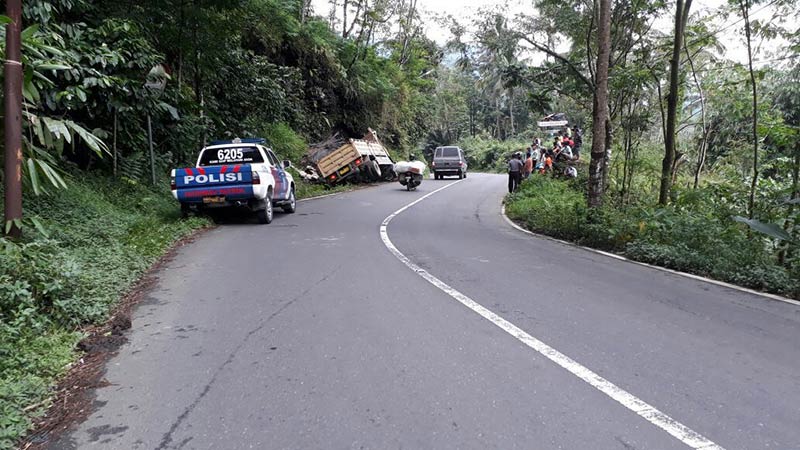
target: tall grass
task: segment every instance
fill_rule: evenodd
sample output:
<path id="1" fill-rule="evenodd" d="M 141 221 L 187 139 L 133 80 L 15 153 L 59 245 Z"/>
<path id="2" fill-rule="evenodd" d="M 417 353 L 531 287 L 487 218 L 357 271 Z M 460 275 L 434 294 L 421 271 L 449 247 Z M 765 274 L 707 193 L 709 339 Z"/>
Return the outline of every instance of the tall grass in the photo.
<path id="1" fill-rule="evenodd" d="M 17 439 L 30 427 L 31 417 L 42 412 L 52 384 L 74 358 L 74 347 L 82 337 L 82 326 L 103 321 L 111 308 L 130 287 L 175 241 L 208 224 L 207 220 L 200 218 L 181 220 L 179 210 L 166 185 L 156 188 L 80 173 L 73 176 L 67 188 L 42 197 L 26 196 L 24 205 L 27 216 L 38 216 L 50 236 L 42 236 L 33 229 L 26 229 L 23 242 L 11 242 L 0 238 L 0 449 L 13 448 Z"/>

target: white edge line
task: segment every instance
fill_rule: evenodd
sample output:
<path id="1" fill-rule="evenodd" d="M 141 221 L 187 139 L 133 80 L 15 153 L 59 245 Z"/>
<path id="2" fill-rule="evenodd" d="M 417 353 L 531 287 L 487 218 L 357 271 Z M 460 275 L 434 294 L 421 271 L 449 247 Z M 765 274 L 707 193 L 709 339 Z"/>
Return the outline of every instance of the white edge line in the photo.
<path id="1" fill-rule="evenodd" d="M 380 235 L 384 244 L 391 253 L 405 265 L 421 277 L 465 306 L 489 321 L 530 348 L 539 353 L 649 422 L 665 431 L 691 448 L 702 450 L 724 450 L 722 447 L 684 425 L 642 400 L 619 387 L 572 359 L 529 334 L 445 283 L 414 263 L 394 246 L 388 235 L 388 225 L 394 217 L 429 197 L 462 181 L 462 179 L 435 190 L 396 211 L 384 219 L 380 227 Z"/>
<path id="2" fill-rule="evenodd" d="M 353 192 L 351 191 L 341 191 L 343 192 L 338 192 L 327 194 L 299 199 L 296 201 L 299 203 L 314 200 L 326 198 L 338 195 L 349 192 Z"/>
<path id="3" fill-rule="evenodd" d="M 335 196 L 367 189 L 378 186 L 385 183 L 372 183 L 368 185 L 356 187 L 356 188 L 332 193 L 298 199 L 296 201 L 299 203 L 307 201 L 316 200 Z"/>
<path id="4" fill-rule="evenodd" d="M 501 214 L 508 224 L 519 231 L 536 237 L 553 241 L 566 245 L 609 257 L 622 261 L 646 267 L 708 283 L 751 294 L 763 297 L 772 300 L 779 301 L 795 305 L 800 307 L 800 301 L 787 298 L 774 294 L 762 292 L 721 281 L 697 275 L 633 260 L 617 254 L 579 245 L 572 242 L 566 241 L 530 231 L 517 224 L 506 215 L 505 209 L 505 205 L 502 205 Z"/>

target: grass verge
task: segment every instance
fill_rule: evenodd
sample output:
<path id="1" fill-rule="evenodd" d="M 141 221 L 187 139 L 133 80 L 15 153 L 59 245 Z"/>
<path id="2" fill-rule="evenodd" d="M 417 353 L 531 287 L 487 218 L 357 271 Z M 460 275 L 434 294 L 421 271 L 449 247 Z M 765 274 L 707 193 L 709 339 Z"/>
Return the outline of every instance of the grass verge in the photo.
<path id="1" fill-rule="evenodd" d="M 0 239 L 0 449 L 12 449 L 30 427 L 33 419 L 47 409 L 55 381 L 75 359 L 75 346 L 83 337 L 87 326 L 103 322 L 110 310 L 147 269 L 177 241 L 210 223 L 204 218 L 181 220 L 179 209 L 167 189 L 155 189 L 96 176 L 82 174 L 69 182 L 69 188 L 46 196 L 25 198 L 25 212 L 28 217 L 38 217 L 49 235 L 45 236 L 32 229 L 26 229 L 24 239 L 18 243 Z"/>
<path id="2" fill-rule="evenodd" d="M 707 277 L 796 299 L 800 298 L 800 261 L 797 257 L 779 265 L 774 256 L 775 242 L 766 237 L 749 233 L 745 227 L 731 219 L 732 212 L 712 202 L 718 197 L 710 193 L 694 192 L 666 207 L 641 204 L 623 207 L 609 205 L 593 210 L 587 208 L 584 193 L 584 180 L 562 181 L 543 176 L 534 176 L 524 182 L 520 191 L 507 197 L 506 212 L 509 218 L 532 231 L 591 247 L 618 253 L 634 260 Z"/>

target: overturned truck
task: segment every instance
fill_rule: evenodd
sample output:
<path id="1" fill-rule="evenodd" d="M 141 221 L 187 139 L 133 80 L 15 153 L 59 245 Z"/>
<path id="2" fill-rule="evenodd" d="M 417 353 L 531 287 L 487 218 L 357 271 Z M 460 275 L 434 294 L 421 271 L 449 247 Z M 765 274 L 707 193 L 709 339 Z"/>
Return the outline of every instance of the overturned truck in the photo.
<path id="1" fill-rule="evenodd" d="M 355 181 L 368 182 L 384 180 L 391 180 L 395 178 L 394 163 L 389 154 L 378 138 L 374 130 L 370 129 L 363 139 L 346 139 L 336 134 L 326 140 L 311 146 L 304 159 L 305 163 L 316 170 L 319 181 L 330 185 L 337 184 L 347 181 Z"/>

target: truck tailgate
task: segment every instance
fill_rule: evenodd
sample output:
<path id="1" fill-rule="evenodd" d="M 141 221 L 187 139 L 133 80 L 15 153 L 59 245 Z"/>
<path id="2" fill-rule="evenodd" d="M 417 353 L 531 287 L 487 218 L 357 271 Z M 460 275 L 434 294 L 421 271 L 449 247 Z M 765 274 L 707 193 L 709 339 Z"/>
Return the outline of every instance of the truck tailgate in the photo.
<path id="1" fill-rule="evenodd" d="M 323 178 L 325 178 L 334 173 L 339 169 L 361 158 L 360 154 L 352 144 L 347 143 L 323 158 L 317 163 L 319 171 Z M 347 175 L 344 173 L 337 174 L 341 176 Z"/>
<path id="2" fill-rule="evenodd" d="M 176 169 L 175 176 L 176 191 L 178 200 L 185 203 L 203 203 L 205 199 L 234 200 L 250 199 L 254 196 L 251 165 L 245 164 L 243 165 L 226 165 Z"/>

